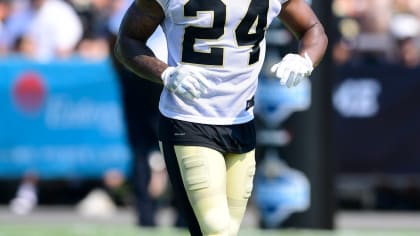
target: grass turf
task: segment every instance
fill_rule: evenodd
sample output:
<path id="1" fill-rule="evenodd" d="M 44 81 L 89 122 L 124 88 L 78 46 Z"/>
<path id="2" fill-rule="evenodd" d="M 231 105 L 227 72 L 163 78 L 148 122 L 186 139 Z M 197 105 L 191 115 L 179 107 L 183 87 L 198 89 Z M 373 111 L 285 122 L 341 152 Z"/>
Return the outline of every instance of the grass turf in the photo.
<path id="1" fill-rule="evenodd" d="M 110 225 L 96 225 L 88 224 L 66 225 L 56 225 L 34 224 L 30 225 L 24 224 L 0 224 L 0 236 L 188 236 L 187 232 L 183 230 L 171 228 L 139 228 L 134 226 L 118 225 L 114 226 Z M 415 230 L 345 230 L 326 231 L 318 230 L 260 230 L 252 228 L 243 228 L 238 236 L 419 236 L 420 232 Z"/>

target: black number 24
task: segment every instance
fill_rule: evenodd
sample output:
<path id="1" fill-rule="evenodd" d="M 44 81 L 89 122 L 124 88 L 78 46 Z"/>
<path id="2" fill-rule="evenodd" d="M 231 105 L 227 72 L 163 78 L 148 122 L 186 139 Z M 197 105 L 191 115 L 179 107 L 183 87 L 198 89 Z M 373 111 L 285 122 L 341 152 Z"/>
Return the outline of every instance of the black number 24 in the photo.
<path id="1" fill-rule="evenodd" d="M 220 0 L 189 0 L 184 7 L 184 16 L 189 17 L 196 17 L 198 12 L 213 12 L 213 21 L 211 27 L 186 26 L 185 31 L 182 52 L 182 62 L 198 64 L 222 66 L 224 59 L 224 49 L 219 47 L 210 47 L 208 51 L 195 51 L 194 46 L 196 39 L 212 41 L 218 39 L 225 34 L 226 16 L 226 5 Z M 233 29 L 236 42 L 238 46 L 252 46 L 249 58 L 249 64 L 253 64 L 259 60 L 260 49 L 259 44 L 264 37 L 265 31 L 267 24 L 268 0 L 251 0 L 250 4 L 246 13 L 237 27 Z"/>

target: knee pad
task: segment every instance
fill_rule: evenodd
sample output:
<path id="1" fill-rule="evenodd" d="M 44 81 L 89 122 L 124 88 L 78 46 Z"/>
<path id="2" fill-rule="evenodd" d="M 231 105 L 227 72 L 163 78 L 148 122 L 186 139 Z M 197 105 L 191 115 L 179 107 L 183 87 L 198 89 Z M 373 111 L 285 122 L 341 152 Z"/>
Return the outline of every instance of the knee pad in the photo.
<path id="1" fill-rule="evenodd" d="M 185 189 L 203 234 L 207 236 L 228 236 L 230 217 L 226 194 L 226 167 L 223 155 L 216 151 L 208 148 L 198 147 L 175 146 L 175 150 Z"/>
<path id="2" fill-rule="evenodd" d="M 227 159 L 228 174 L 227 179 L 228 184 L 227 195 L 229 208 L 230 212 L 230 216 L 229 235 L 237 235 L 244 215 L 247 207 L 248 199 L 250 198 L 253 187 L 253 181 L 256 167 L 255 162 L 254 153 L 253 151 L 248 153 L 231 155 Z"/>
<path id="3" fill-rule="evenodd" d="M 230 220 L 229 212 L 226 207 L 220 206 L 209 207 L 208 211 L 203 211 L 201 215 L 199 214 L 197 215 L 200 220 L 199 220 L 202 231 L 204 235 L 208 235 L 227 236 L 229 231 L 231 221 Z M 213 205 L 219 203 L 221 199 L 214 198 L 212 199 L 210 198 L 203 201 L 208 202 L 214 201 L 209 205 Z M 206 203 L 202 202 L 200 204 L 206 205 Z"/>

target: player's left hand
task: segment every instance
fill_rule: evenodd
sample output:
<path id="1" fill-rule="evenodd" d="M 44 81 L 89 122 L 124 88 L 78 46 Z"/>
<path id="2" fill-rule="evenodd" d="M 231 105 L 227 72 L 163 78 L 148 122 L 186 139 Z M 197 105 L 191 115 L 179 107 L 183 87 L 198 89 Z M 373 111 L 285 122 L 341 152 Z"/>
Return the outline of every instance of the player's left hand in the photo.
<path id="1" fill-rule="evenodd" d="M 311 74 L 313 70 L 313 64 L 307 53 L 303 56 L 296 54 L 287 54 L 279 63 L 275 64 L 271 67 L 271 73 L 275 73 L 276 77 L 280 79 L 280 84 L 285 85 L 290 88 L 297 85 L 304 79 L 308 78 Z"/>

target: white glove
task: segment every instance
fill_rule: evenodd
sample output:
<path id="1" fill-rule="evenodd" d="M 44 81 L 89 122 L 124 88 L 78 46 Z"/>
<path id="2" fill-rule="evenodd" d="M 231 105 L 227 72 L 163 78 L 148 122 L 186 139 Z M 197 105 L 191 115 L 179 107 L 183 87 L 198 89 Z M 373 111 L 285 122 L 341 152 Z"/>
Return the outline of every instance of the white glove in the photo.
<path id="1" fill-rule="evenodd" d="M 169 67 L 163 71 L 161 77 L 163 81 L 164 86 L 171 92 L 183 98 L 191 100 L 196 99 L 201 97 L 201 95 L 207 93 L 208 85 L 206 78 L 193 67 L 188 65 L 183 65 L 181 64 L 176 67 Z"/>
<path id="2" fill-rule="evenodd" d="M 280 84 L 285 85 L 290 88 L 290 87 L 298 85 L 300 81 L 310 76 L 313 70 L 313 63 L 306 52 L 304 57 L 298 54 L 287 54 L 279 63 L 275 64 L 271 67 L 271 73 L 275 73 L 276 77 L 280 79 Z"/>

